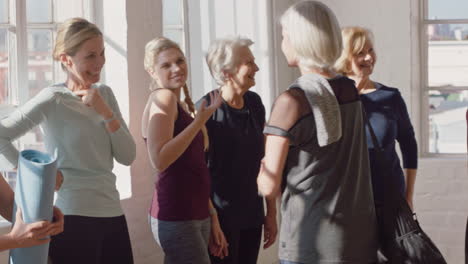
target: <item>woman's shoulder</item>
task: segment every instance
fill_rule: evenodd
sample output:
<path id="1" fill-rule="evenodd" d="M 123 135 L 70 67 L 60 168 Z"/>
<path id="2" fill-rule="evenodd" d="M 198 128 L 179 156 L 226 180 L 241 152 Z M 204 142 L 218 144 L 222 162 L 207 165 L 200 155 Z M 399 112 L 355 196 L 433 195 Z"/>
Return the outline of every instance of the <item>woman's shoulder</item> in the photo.
<path id="1" fill-rule="evenodd" d="M 338 74 L 333 77 L 333 78 L 327 80 L 331 83 L 336 83 L 344 85 L 349 85 L 354 86 L 355 84 L 354 80 L 351 79 L 344 75 Z"/>
<path id="2" fill-rule="evenodd" d="M 212 90 L 207 93 L 200 98 L 195 104 L 195 108 L 198 109 L 203 101 L 203 100 L 206 101 L 207 104 L 210 104 L 211 102 L 210 98 L 210 94 L 212 94 L 219 89 L 214 89 L 216 90 Z"/>
<path id="3" fill-rule="evenodd" d="M 307 107 L 308 103 L 306 99 L 305 94 L 303 89 L 298 87 L 294 87 L 287 90 L 281 93 L 276 99 L 274 103 L 274 105 L 288 106 L 294 108 L 300 108 Z"/>
<path id="4" fill-rule="evenodd" d="M 69 94 L 70 92 L 63 83 L 58 83 L 60 84 L 54 84 L 44 88 L 37 93 L 34 97 L 33 100 L 44 103 L 44 102 L 48 102 L 53 101 L 57 98 L 64 95 Z"/>
<path id="5" fill-rule="evenodd" d="M 369 96 L 371 96 L 376 99 L 381 101 L 392 102 L 392 104 L 397 105 L 404 103 L 404 100 L 401 93 L 399 89 L 392 87 L 376 82 L 374 82 L 375 84 L 376 91 L 369 94 Z"/>
<path id="6" fill-rule="evenodd" d="M 374 82 L 375 86 L 376 89 L 381 92 L 392 95 L 400 95 L 400 93 L 399 89 L 392 87 L 388 86 L 378 82 Z"/>
<path id="7" fill-rule="evenodd" d="M 263 105 L 262 99 L 261 99 L 260 95 L 253 91 L 247 91 L 244 96 L 250 104 L 255 105 Z"/>
<path id="8" fill-rule="evenodd" d="M 168 89 L 159 88 L 151 92 L 148 99 L 148 103 L 152 106 L 156 106 L 157 108 L 164 109 L 167 111 L 171 109 L 176 109 L 178 101 L 177 97 L 173 92 Z"/>
<path id="9" fill-rule="evenodd" d="M 250 90 L 246 92 L 245 95 L 246 97 L 253 98 L 257 100 L 260 100 L 261 102 L 261 98 L 260 95 L 253 91 L 250 91 Z"/>

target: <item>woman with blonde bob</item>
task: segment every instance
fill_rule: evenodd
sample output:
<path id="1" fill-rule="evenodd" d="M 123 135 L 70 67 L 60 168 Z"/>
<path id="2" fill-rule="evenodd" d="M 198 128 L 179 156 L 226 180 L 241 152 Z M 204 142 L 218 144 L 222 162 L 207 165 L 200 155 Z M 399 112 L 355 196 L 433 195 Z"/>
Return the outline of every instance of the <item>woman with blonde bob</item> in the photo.
<path id="1" fill-rule="evenodd" d="M 188 74 L 186 59 L 178 44 L 166 38 L 156 38 L 147 43 L 145 50 L 144 67 L 152 79 L 151 93 L 144 111 L 142 121 L 142 136 L 146 139 L 149 158 L 152 165 L 158 172 L 153 198 L 150 210 L 150 223 L 155 239 L 162 248 L 165 254 L 164 263 L 196 263 L 205 264 L 210 263 L 208 252 L 208 244 L 211 222 L 209 211 L 214 209 L 209 199 L 210 185 L 209 173 L 205 160 L 204 149 L 208 146 L 207 137 L 204 137 L 204 125 L 213 112 L 218 108 L 222 101 L 218 93 L 211 95 L 209 105 L 204 101 L 200 106 L 194 118 L 190 115 L 195 112 L 186 84 Z M 185 96 L 184 104 L 181 100 L 181 93 L 182 89 Z"/>
<path id="2" fill-rule="evenodd" d="M 70 264 L 133 263 L 132 249 L 125 216 L 121 207 L 119 194 L 115 184 L 117 176 L 112 172 L 114 160 L 125 165 L 130 165 L 135 158 L 136 148 L 132 137 L 121 115 L 117 101 L 110 87 L 99 83 L 101 71 L 105 63 L 104 42 L 102 33 L 97 26 L 80 17 L 64 21 L 58 30 L 52 57 L 59 62 L 67 75 L 66 82 L 48 86 L 8 117 L 2 120 L 0 126 L 0 142 L 9 142 L 5 145 L 0 143 L 0 159 L 5 158 L 16 166 L 18 153 L 10 142 L 39 124 L 43 129 L 46 149 L 50 154 L 57 150 L 58 155 L 57 166 L 63 178 L 63 183 L 57 194 L 56 205 L 64 212 L 66 225 L 64 232 L 54 237 L 50 243 L 49 254 L 54 264 Z"/>
<path id="3" fill-rule="evenodd" d="M 373 203 L 367 151 L 359 96 L 351 80 L 335 74 L 332 68 L 341 52 L 342 44 L 339 24 L 333 12 L 324 4 L 314 1 L 303 1 L 288 8 L 281 18 L 283 39 L 282 50 L 290 67 L 299 67 L 301 75 L 291 86 L 276 99 L 267 125 L 264 130 L 266 137 L 266 146 L 265 155 L 257 181 L 260 192 L 268 198 L 278 196 L 283 186 L 281 213 L 282 217 L 279 244 L 279 257 L 282 263 L 372 263 L 376 261 L 377 242 L 375 213 Z"/>
<path id="4" fill-rule="evenodd" d="M 410 120 L 406 105 L 399 91 L 395 88 L 388 87 L 370 79 L 376 62 L 376 54 L 374 49 L 372 33 L 367 29 L 359 27 L 347 27 L 342 30 L 344 49 L 336 65 L 336 70 L 354 80 L 367 116 L 380 144 L 384 151 L 384 155 L 392 170 L 393 179 L 384 179 L 380 177 L 384 168 L 379 168 L 371 136 L 367 133 L 367 142 L 369 153 L 374 199 L 378 209 L 383 205 L 385 185 L 384 181 L 393 180 L 401 193 L 406 199 L 411 208 L 413 207 L 413 196 L 417 165 L 417 144 L 413 127 Z M 402 170 L 395 146 L 397 140 L 402 153 L 404 172 Z"/>
<path id="5" fill-rule="evenodd" d="M 250 39 L 238 37 L 229 37 L 216 40 L 212 42 L 206 56 L 206 60 L 211 73 L 219 88 L 206 94 L 199 103 L 210 98 L 216 91 L 222 91 L 223 102 L 206 123 L 210 144 L 207 157 L 212 183 L 211 197 L 218 216 L 220 225 L 213 221 L 212 234 L 223 232 L 227 240 L 224 248 L 214 243 L 210 243 L 210 250 L 213 256 L 212 263 L 235 263 L 256 264 L 261 241 L 262 224 L 264 228 L 264 248 L 268 248 L 274 243 L 277 231 L 276 216 L 276 204 L 274 199 L 267 201 L 267 215 L 264 217 L 263 199 L 259 196 L 256 181 L 260 166 L 260 162 L 264 155 L 264 137 L 262 132 L 265 124 L 265 108 L 259 95 L 249 89 L 255 85 L 255 75 L 258 70 L 254 57 L 249 47 L 254 43 Z M 211 242 L 217 242 L 214 237 Z"/>

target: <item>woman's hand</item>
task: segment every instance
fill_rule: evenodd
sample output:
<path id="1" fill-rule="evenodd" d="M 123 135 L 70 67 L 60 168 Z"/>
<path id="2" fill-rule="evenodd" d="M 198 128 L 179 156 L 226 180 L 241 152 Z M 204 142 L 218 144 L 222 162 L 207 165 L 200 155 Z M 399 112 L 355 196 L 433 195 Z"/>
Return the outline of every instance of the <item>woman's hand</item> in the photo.
<path id="1" fill-rule="evenodd" d="M 211 104 L 207 107 L 207 101 L 203 100 L 197 112 L 195 119 L 201 120 L 203 124 L 204 123 L 208 120 L 217 108 L 221 105 L 223 100 L 221 94 L 221 92 L 217 91 L 212 92 L 214 93 L 210 93 L 210 100 Z"/>
<path id="2" fill-rule="evenodd" d="M 211 233 L 209 241 L 209 250 L 212 255 L 218 257 L 222 259 L 227 256 L 228 256 L 228 244 L 223 232 L 221 229 L 217 216 L 213 216 L 215 217 L 212 217 L 211 229 Z"/>
<path id="3" fill-rule="evenodd" d="M 276 239 L 278 229 L 277 227 L 276 214 L 267 214 L 264 219 L 264 226 L 263 224 L 264 231 L 264 238 L 263 240 L 264 244 L 263 248 L 266 249 L 273 245 Z"/>
<path id="4" fill-rule="evenodd" d="M 40 245 L 50 242 L 50 238 L 44 238 L 50 235 L 53 228 L 49 221 L 42 221 L 29 224 L 24 223 L 22 217 L 22 213 L 19 207 L 16 213 L 16 220 L 12 229 L 8 236 L 12 240 L 13 244 L 12 248 L 18 248 L 29 247 L 33 246 Z"/>
<path id="5" fill-rule="evenodd" d="M 53 209 L 53 221 L 51 224 L 51 228 L 50 235 L 53 236 L 62 233 L 64 230 L 64 216 L 60 209 L 54 206 Z"/>
<path id="6" fill-rule="evenodd" d="M 74 94 L 81 97 L 82 102 L 89 107 L 93 108 L 94 110 L 106 120 L 112 118 L 113 114 L 112 110 L 111 109 L 104 100 L 100 94 L 98 89 L 92 88 L 90 88 L 90 89 L 74 91 Z"/>

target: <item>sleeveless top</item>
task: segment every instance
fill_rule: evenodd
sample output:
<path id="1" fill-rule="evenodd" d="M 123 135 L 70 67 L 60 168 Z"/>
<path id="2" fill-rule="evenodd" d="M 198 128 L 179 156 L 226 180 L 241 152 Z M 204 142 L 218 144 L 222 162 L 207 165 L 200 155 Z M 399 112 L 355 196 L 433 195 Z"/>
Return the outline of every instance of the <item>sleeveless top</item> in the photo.
<path id="1" fill-rule="evenodd" d="M 176 221 L 199 220 L 209 217 L 208 203 L 209 199 L 210 185 L 209 172 L 205 161 L 203 135 L 200 131 L 180 157 L 164 170 L 158 174 L 149 215 L 159 220 L 168 221 Z M 185 129 L 194 119 L 178 104 L 178 116 L 175 122 L 173 136 L 175 137 Z"/>

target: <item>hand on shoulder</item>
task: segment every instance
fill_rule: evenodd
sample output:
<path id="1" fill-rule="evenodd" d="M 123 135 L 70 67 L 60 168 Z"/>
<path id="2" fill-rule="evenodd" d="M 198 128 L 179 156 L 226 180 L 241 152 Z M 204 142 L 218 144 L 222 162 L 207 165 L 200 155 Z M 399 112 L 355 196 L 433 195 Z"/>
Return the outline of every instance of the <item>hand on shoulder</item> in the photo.
<path id="1" fill-rule="evenodd" d="M 203 124 L 207 121 L 217 108 L 219 108 L 223 101 L 223 99 L 220 91 L 216 91 L 209 94 L 209 101 L 210 103 L 208 104 L 207 100 L 203 99 L 204 100 L 200 103 L 195 119 L 197 120 L 201 120 Z"/>

